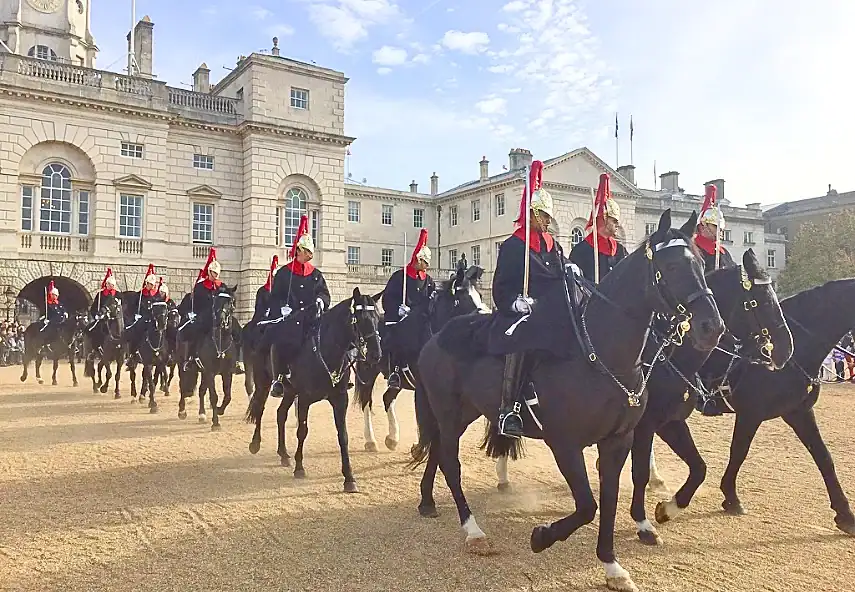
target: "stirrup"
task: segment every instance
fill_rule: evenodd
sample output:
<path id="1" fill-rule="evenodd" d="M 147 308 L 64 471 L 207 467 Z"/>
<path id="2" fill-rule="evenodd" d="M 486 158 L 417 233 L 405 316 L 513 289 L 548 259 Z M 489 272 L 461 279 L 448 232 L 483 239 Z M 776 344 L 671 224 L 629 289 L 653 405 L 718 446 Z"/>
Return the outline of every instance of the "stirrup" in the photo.
<path id="1" fill-rule="evenodd" d="M 514 402 L 512 409 L 508 413 L 500 414 L 498 424 L 498 433 L 502 436 L 512 438 L 520 438 L 524 436 L 522 419 L 520 414 L 521 406 L 519 402 Z M 512 431 L 507 431 L 509 427 Z M 510 425 L 507 424 L 510 419 Z"/>
<path id="2" fill-rule="evenodd" d="M 401 378 L 397 370 L 394 370 L 389 376 L 387 380 L 387 387 L 395 389 L 401 389 L 402 384 L 401 383 Z"/>
<path id="3" fill-rule="evenodd" d="M 284 398 L 284 385 L 282 381 L 282 375 L 279 375 L 271 384 L 269 389 L 268 396 L 274 398 Z"/>

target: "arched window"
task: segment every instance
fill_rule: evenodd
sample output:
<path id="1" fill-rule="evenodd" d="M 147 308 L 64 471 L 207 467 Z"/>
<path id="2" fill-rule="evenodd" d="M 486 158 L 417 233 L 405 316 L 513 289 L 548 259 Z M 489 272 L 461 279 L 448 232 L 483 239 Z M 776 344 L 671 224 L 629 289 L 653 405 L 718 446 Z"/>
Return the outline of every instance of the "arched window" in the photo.
<path id="1" fill-rule="evenodd" d="M 28 56 L 37 58 L 37 59 L 57 61 L 58 57 L 56 53 L 50 48 L 44 45 L 38 45 L 31 47 L 28 51 Z"/>
<path id="2" fill-rule="evenodd" d="M 43 169 L 40 192 L 40 230 L 44 232 L 54 232 L 71 233 L 72 205 L 72 190 L 71 173 L 67 167 L 59 163 L 52 163 Z"/>
<path id="3" fill-rule="evenodd" d="M 572 227 L 570 238 L 571 247 L 576 245 L 584 240 L 584 234 L 582 228 L 578 227 Z"/>
<path id="4" fill-rule="evenodd" d="M 298 187 L 291 187 L 285 194 L 285 204 L 282 210 L 282 216 L 284 220 L 282 236 L 282 244 L 287 247 L 293 245 L 300 221 L 302 215 L 307 214 L 307 203 L 308 197 L 305 191 Z"/>

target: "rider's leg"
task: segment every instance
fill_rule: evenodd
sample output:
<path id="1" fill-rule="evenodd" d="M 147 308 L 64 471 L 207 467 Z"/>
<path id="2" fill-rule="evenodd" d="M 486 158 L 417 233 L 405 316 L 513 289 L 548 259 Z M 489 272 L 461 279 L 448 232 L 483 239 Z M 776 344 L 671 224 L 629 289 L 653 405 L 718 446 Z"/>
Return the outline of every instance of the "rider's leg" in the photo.
<path id="1" fill-rule="evenodd" d="M 501 406 L 499 412 L 498 431 L 500 435 L 511 437 L 521 437 L 525 434 L 520 413 L 521 405 L 519 401 L 520 381 L 526 352 L 515 352 L 505 356 L 504 368 L 501 393 Z"/>

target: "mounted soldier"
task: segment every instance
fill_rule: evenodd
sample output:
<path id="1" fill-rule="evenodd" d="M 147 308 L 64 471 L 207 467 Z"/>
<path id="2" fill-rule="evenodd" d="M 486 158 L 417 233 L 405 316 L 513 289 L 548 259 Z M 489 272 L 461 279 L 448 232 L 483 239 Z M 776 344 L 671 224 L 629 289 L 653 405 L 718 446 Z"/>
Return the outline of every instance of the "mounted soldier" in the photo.
<path id="1" fill-rule="evenodd" d="M 112 307 L 115 301 L 118 305 L 119 315 L 122 315 L 122 303 L 118 291 L 117 283 L 111 268 L 108 267 L 100 289 L 89 310 L 89 315 L 92 320 L 87 328 L 87 334 L 89 335 L 91 350 L 86 358 L 93 363 L 97 353 L 99 356 L 105 335 L 103 331 L 94 331 L 102 320 L 104 312 Z"/>
<path id="2" fill-rule="evenodd" d="M 265 342 L 275 344 L 275 355 L 274 378 L 270 388 L 270 396 L 281 398 L 284 394 L 284 382 L 290 375 L 289 364 L 299 353 L 310 331 L 317 331 L 320 315 L 330 307 L 330 294 L 323 273 L 311 263 L 315 248 L 308 226 L 308 218 L 304 215 L 301 219 L 290 253 L 290 261 L 276 272 L 270 297 L 268 320 L 260 322 L 268 327 L 264 330 L 272 336 Z M 273 329 L 272 323 L 280 324 Z M 279 314 L 275 319 L 270 317 Z"/>
<path id="3" fill-rule="evenodd" d="M 627 256 L 627 251 L 624 246 L 617 241 L 616 235 L 620 222 L 620 209 L 618 203 L 611 196 L 608 173 L 601 174 L 594 204 L 596 211 L 596 217 L 593 210 L 585 229 L 589 232 L 584 240 L 573 247 L 569 256 L 569 260 L 578 267 L 584 277 L 591 282 L 598 283 L 622 260 Z M 594 246 L 596 240 L 597 266 L 594 260 Z M 597 220 L 594 226 L 594 216 Z"/>
<path id="4" fill-rule="evenodd" d="M 44 342 L 49 346 L 59 334 L 61 328 L 68 319 L 68 313 L 60 303 L 59 299 L 60 293 L 52 279 L 46 289 L 45 298 L 45 315 L 38 320 L 44 322 L 40 332 L 45 332 Z"/>
<path id="5" fill-rule="evenodd" d="M 388 353 L 389 367 L 388 388 L 402 389 L 401 372 L 409 373 L 409 364 L 415 361 L 423 345 L 429 337 L 429 309 L 431 297 L 435 291 L 434 281 L 427 272 L 431 259 L 431 251 L 427 245 L 428 237 L 428 229 L 422 229 L 417 243 L 405 268 L 397 270 L 388 280 L 382 296 L 382 305 L 384 312 L 384 322 L 381 335 L 384 351 Z M 465 256 L 460 259 L 465 262 Z"/>
<path id="6" fill-rule="evenodd" d="M 499 435 L 522 438 L 524 432 L 521 414 L 521 380 L 530 365 L 527 359 L 530 352 L 536 352 L 538 356 L 566 357 L 576 346 L 565 277 L 566 261 L 561 246 L 547 230 L 554 217 L 552 196 L 542 187 L 542 161 L 533 161 L 521 201 L 519 215 L 515 222 L 516 230 L 500 245 L 492 287 L 493 300 L 497 308 L 489 325 L 488 352 L 492 355 L 504 355 L 504 368 L 498 424 Z"/>
<path id="7" fill-rule="evenodd" d="M 155 274 L 155 266 L 150 263 L 144 277 L 142 289 L 132 294 L 130 301 L 125 303 L 125 307 L 132 307 L 133 317 L 126 319 L 127 323 L 125 329 L 128 336 L 127 340 L 129 345 L 127 363 L 129 369 L 131 363 L 140 361 L 138 350 L 144 337 L 146 325 L 150 319 L 152 303 L 160 300 L 157 287 L 158 278 Z"/>
<path id="8" fill-rule="evenodd" d="M 191 303 L 191 311 L 187 313 L 188 322 L 184 324 L 180 330 L 181 338 L 185 345 L 185 366 L 192 362 L 201 363 L 196 355 L 201 338 L 209 334 L 213 330 L 214 308 L 214 301 L 219 293 L 227 294 L 227 290 L 220 277 L 222 269 L 220 264 L 216 258 L 215 248 L 211 246 L 206 263 L 199 273 L 192 292 Z M 236 350 L 236 359 L 233 374 L 244 374 L 244 369 L 240 336 L 241 329 L 236 320 L 233 319 L 231 331 Z"/>
<path id="9" fill-rule="evenodd" d="M 694 239 L 696 245 L 701 251 L 704 259 L 705 273 L 710 273 L 716 269 L 731 267 L 735 267 L 736 265 L 730 253 L 721 244 L 721 233 L 725 228 L 725 221 L 716 198 L 717 188 L 713 185 L 707 185 L 705 191 L 705 197 L 699 218 L 697 229 Z"/>

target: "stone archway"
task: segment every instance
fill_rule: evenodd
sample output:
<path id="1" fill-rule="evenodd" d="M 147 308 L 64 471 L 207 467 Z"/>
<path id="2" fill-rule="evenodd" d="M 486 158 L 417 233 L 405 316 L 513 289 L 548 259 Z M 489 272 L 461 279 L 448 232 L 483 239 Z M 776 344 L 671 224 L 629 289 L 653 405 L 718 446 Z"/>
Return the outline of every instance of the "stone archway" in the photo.
<path id="1" fill-rule="evenodd" d="M 18 299 L 27 301 L 39 309 L 41 315 L 45 314 L 45 294 L 48 286 L 52 280 L 60 292 L 60 302 L 68 312 L 85 312 L 89 310 L 92 300 L 86 289 L 76 281 L 70 278 L 61 276 L 44 276 L 33 280 L 25 285 L 18 294 Z"/>

